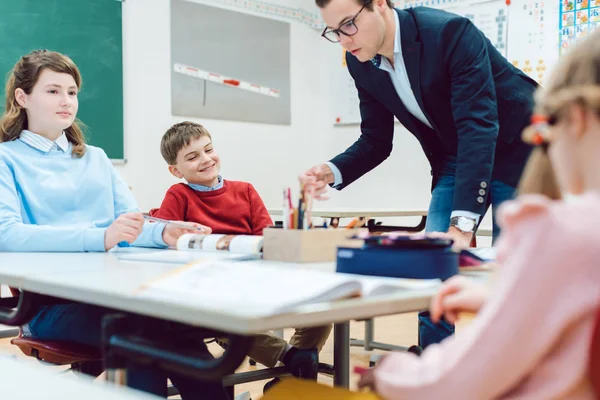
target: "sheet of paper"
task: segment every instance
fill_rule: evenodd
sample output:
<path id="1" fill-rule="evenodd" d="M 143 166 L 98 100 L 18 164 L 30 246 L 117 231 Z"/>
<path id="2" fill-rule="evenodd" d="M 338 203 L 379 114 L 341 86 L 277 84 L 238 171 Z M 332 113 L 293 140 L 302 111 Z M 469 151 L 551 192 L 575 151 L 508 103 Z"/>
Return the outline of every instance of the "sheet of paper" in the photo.
<path id="1" fill-rule="evenodd" d="M 479 257 L 485 261 L 495 261 L 496 259 L 496 248 L 492 247 L 488 247 L 486 248 L 477 248 L 469 249 L 469 253 L 470 252 Z"/>
<path id="2" fill-rule="evenodd" d="M 261 316 L 272 315 L 288 311 L 298 305 L 325 301 L 329 298 L 338 298 L 360 293 L 360 284 L 353 276 L 300 269 L 286 269 L 262 266 L 256 266 L 243 262 L 205 261 L 184 267 L 176 273 L 169 273 L 163 278 L 148 283 L 138 292 L 138 296 L 157 300 L 166 299 L 187 304 L 201 304 L 222 312 Z"/>
<path id="3" fill-rule="evenodd" d="M 360 276 L 360 280 L 362 287 L 363 296 L 374 296 L 388 294 L 396 292 L 400 290 L 410 291 L 414 291 L 432 289 L 441 286 L 441 280 L 437 279 L 414 279 L 396 278 L 382 277 Z"/>
<path id="4" fill-rule="evenodd" d="M 114 253 L 119 260 L 130 261 L 142 261 L 157 262 L 179 264 L 187 264 L 195 261 L 204 260 L 245 260 L 256 259 L 257 255 L 247 254 L 233 254 L 229 252 L 188 251 L 174 250 L 157 250 L 159 251 L 143 252 L 120 252 Z"/>

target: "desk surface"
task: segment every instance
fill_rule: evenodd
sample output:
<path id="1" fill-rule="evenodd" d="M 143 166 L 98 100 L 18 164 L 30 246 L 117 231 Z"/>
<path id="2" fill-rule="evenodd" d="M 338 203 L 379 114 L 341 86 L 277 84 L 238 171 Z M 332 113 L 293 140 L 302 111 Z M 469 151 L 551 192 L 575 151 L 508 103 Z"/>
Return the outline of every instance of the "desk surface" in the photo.
<path id="1" fill-rule="evenodd" d="M 159 398 L 124 388 L 115 388 L 101 382 L 93 382 L 90 378 L 83 376 L 64 375 L 51 368 L 19 361 L 11 357 L 0 354 L 0 396 L 5 399 L 35 399 L 58 400 L 104 400 L 108 399 L 121 400 L 154 400 Z"/>
<path id="2" fill-rule="evenodd" d="M 231 311 L 225 312 L 216 305 L 191 305 L 173 301 L 144 299 L 133 295 L 141 285 L 153 280 L 178 267 L 173 264 L 146 262 L 126 262 L 118 260 L 114 254 L 106 253 L 0 253 L 0 282 L 29 291 L 175 321 L 240 334 L 251 334 L 293 326 L 316 326 L 324 324 L 420 310 L 427 308 L 435 289 L 399 292 L 391 295 L 354 299 L 302 306 L 294 312 L 268 317 L 257 317 Z M 289 268 L 312 268 L 335 271 L 334 263 L 306 264 L 290 264 Z M 245 261 L 267 265 L 269 261 Z"/>
<path id="3" fill-rule="evenodd" d="M 424 216 L 428 215 L 426 210 L 410 210 L 388 209 L 364 209 L 358 208 L 354 209 L 348 208 L 340 208 L 338 209 L 312 210 L 311 214 L 313 217 L 332 218 L 372 217 L 374 218 L 389 217 L 401 217 Z M 282 209 L 276 208 L 267 209 L 270 215 L 281 216 L 282 214 Z"/>

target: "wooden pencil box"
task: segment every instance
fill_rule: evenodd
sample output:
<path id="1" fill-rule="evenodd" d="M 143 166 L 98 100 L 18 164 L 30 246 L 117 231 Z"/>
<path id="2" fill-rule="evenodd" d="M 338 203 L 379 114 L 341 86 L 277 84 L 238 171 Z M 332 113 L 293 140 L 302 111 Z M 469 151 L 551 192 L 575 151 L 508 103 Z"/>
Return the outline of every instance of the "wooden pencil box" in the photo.
<path id="1" fill-rule="evenodd" d="M 318 228 L 306 230 L 273 228 L 266 228 L 263 232 L 263 258 L 267 260 L 273 260 L 289 262 L 298 262 L 302 263 L 336 261 L 337 249 L 339 246 L 350 247 L 361 247 L 363 244 L 363 240 L 351 239 L 351 237 L 357 234 L 362 230 L 356 229 L 350 229 Z"/>

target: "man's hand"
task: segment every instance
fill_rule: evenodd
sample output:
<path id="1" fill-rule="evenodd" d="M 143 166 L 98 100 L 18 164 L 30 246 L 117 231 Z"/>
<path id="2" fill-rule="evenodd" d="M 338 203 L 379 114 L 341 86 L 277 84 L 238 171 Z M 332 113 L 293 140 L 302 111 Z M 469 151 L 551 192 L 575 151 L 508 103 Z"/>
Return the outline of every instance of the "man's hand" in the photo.
<path id="1" fill-rule="evenodd" d="M 320 200 L 325 200 L 329 198 L 323 194 L 327 191 L 327 185 L 334 183 L 334 176 L 332 171 L 327 164 L 320 164 L 312 167 L 299 176 L 299 181 L 305 185 L 305 190 L 312 191 L 315 199 Z"/>
<path id="2" fill-rule="evenodd" d="M 188 233 L 197 234 L 209 234 L 213 231 L 211 228 L 197 223 L 178 221 L 172 221 L 177 223 L 177 225 L 167 223 L 163 231 L 163 239 L 166 244 L 173 247 L 176 246 L 177 241 L 181 235 Z M 184 228 L 178 225 L 188 225 L 189 229 Z M 202 230 L 198 230 L 199 227 Z"/>
<path id="3" fill-rule="evenodd" d="M 448 231 L 448 235 L 455 241 L 453 247 L 457 249 L 464 249 L 469 248 L 473 237 L 473 232 L 462 232 L 457 227 L 451 226 Z"/>

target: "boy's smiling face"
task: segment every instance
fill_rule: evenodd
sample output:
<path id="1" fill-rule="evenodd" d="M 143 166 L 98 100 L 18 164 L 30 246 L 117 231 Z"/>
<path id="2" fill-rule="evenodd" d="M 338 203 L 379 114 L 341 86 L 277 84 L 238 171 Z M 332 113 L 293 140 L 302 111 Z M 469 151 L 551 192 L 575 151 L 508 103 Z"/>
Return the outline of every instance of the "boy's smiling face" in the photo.
<path id="1" fill-rule="evenodd" d="M 189 183 L 212 187 L 217 186 L 220 167 L 220 158 L 215 149 L 209 136 L 203 136 L 192 140 L 189 144 L 181 149 L 177 154 L 176 165 L 169 165 L 169 171 L 176 177 L 185 179 Z"/>

